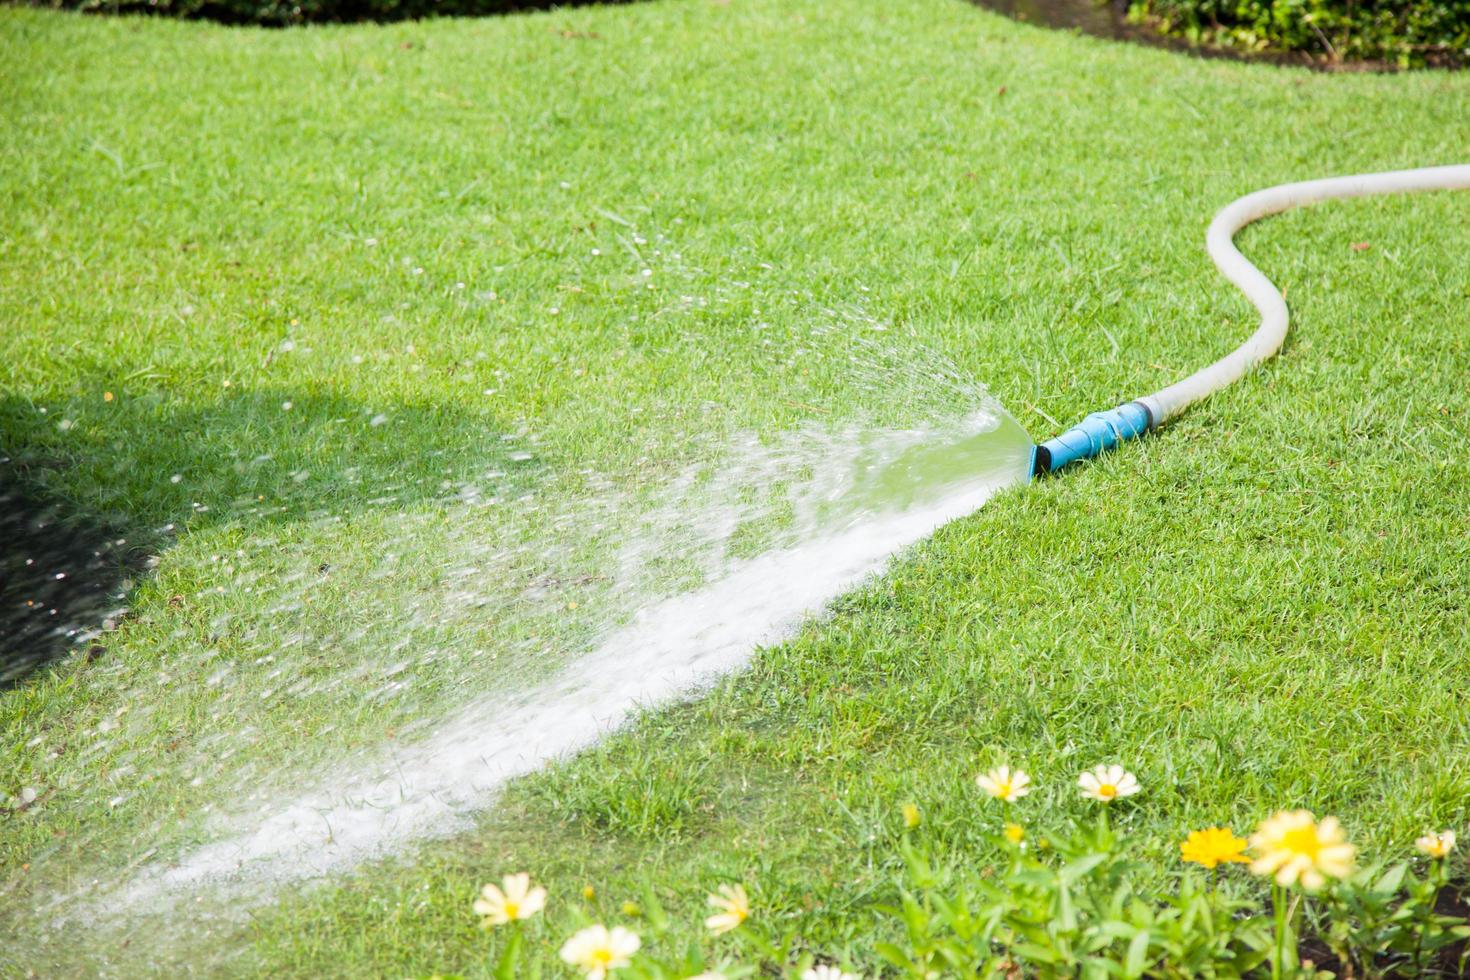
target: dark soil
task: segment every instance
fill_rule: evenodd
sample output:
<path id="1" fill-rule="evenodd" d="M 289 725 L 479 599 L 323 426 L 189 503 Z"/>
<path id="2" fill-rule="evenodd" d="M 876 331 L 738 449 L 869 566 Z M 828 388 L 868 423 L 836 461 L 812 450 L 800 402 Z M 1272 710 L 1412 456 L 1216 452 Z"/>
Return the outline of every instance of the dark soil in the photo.
<path id="1" fill-rule="evenodd" d="M 1425 965 L 1422 973 L 1416 974 L 1404 968 L 1408 964 L 1385 961 L 1375 963 L 1375 976 L 1470 977 L 1463 962 L 1467 952 L 1467 943 L 1461 940 L 1442 950 Z M 1316 969 L 1340 978 L 1362 977 L 1361 972 L 1344 963 L 1318 937 L 1307 937 L 1298 947 L 1298 955 L 1303 964 L 1310 961 Z M 1439 894 L 1434 911 L 1441 915 L 1470 919 L 1470 901 L 1466 901 L 1465 882 L 1452 883 Z"/>

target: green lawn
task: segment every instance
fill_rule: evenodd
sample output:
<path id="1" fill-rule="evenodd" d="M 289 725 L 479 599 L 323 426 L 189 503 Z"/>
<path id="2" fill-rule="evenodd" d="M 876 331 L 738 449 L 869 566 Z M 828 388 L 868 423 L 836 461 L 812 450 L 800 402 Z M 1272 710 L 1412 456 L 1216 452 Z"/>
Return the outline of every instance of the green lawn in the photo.
<path id="1" fill-rule="evenodd" d="M 545 936 L 567 932 L 580 909 L 611 921 L 650 884 L 685 926 L 659 943 L 676 948 L 696 932 L 706 889 L 737 877 L 812 947 L 872 968 L 873 903 L 891 898 L 900 805 L 916 801 L 941 852 L 978 863 L 999 817 L 980 803 L 972 775 L 997 760 L 1022 765 L 1042 783 L 1026 813 L 1076 813 L 1075 772 L 1100 760 L 1126 762 L 1146 785 L 1125 821 L 1151 838 L 1162 874 L 1187 828 L 1228 821 L 1241 831 L 1286 804 L 1338 814 L 1369 854 L 1400 849 L 1426 828 L 1462 823 L 1470 800 L 1470 603 L 1470 197 L 1334 203 L 1252 227 L 1242 246 L 1287 292 L 1295 323 L 1282 357 L 1161 433 L 1062 477 L 1006 493 L 904 556 L 886 575 L 698 700 L 654 711 L 591 751 L 513 784 L 477 828 L 302 891 L 285 888 L 241 919 L 170 913 L 161 939 L 145 908 L 114 928 L 74 921 L 43 937 L 52 916 L 204 838 L 211 811 L 248 811 L 299 788 L 304 772 L 418 733 L 469 692 L 541 678 L 582 638 L 568 603 L 613 602 L 599 584 L 571 593 L 547 569 L 578 569 L 615 546 L 622 509 L 591 515 L 581 500 L 640 501 L 741 431 L 774 441 L 805 423 L 892 425 L 959 404 L 929 366 L 947 361 L 988 386 L 1035 435 L 1163 385 L 1224 352 L 1254 327 L 1252 312 L 1213 271 L 1201 244 L 1212 212 L 1242 192 L 1289 179 L 1463 161 L 1470 150 L 1470 77 L 1333 75 L 1206 61 L 1019 26 L 955 0 L 662 0 L 474 21 L 256 31 L 146 19 L 111 20 L 0 8 L 0 453 L 28 487 L 164 548 L 98 660 L 66 660 L 0 695 L 0 918 L 0 973 L 180 972 L 379 976 L 488 971 L 488 939 L 468 910 L 478 884 L 526 868 L 553 891 Z M 532 603 L 499 605 L 494 581 L 551 582 Z M 881 378 L 852 350 L 877 335 L 897 353 Z M 504 504 L 465 509 L 468 485 Z"/>

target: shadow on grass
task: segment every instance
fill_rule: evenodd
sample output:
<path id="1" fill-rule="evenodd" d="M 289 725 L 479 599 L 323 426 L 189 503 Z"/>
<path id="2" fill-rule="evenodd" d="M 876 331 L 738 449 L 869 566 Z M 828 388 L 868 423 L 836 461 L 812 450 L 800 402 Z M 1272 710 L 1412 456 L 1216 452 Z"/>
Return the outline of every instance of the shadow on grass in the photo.
<path id="1" fill-rule="evenodd" d="M 495 16 L 579 6 L 621 6 L 639 0 L 30 0 L 33 6 L 95 14 L 161 16 L 212 21 L 230 26 L 286 27 L 317 23 L 384 23 L 444 16 L 466 17 Z"/>
<path id="2" fill-rule="evenodd" d="M 37 667 L 81 642 L 121 606 L 123 583 L 146 566 L 148 549 L 127 539 L 126 531 L 71 512 L 65 503 L 30 493 L 17 481 L 13 468 L 0 462 L 0 571 L 0 690 L 13 685 Z M 85 646 L 89 660 L 106 652 L 99 644 Z"/>
<path id="3" fill-rule="evenodd" d="M 525 485 L 540 465 L 528 447 L 492 415 L 471 415 L 429 404 L 376 409 L 336 395 L 300 396 L 267 390 L 239 393 L 209 404 L 192 405 L 151 395 L 44 411 L 22 397 L 0 398 L 0 690 L 15 685 L 37 668 L 79 647 L 90 660 L 106 653 L 90 639 L 107 618 L 121 614 L 129 585 L 185 526 L 195 532 L 222 523 L 245 528 L 351 514 L 370 508 L 407 509 L 431 500 L 452 500 L 488 481 L 500 495 Z"/>

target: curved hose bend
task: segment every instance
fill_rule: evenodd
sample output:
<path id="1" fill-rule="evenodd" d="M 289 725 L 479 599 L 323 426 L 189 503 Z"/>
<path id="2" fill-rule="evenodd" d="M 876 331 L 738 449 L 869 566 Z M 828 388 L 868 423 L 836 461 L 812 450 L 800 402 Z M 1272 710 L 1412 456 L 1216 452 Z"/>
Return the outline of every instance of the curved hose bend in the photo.
<path id="1" fill-rule="evenodd" d="M 1283 295 L 1234 245 L 1233 236 L 1243 227 L 1263 217 L 1323 200 L 1381 194 L 1470 188 L 1470 165 L 1451 165 L 1313 180 L 1280 185 L 1254 192 L 1230 203 L 1215 216 L 1207 232 L 1207 250 L 1220 272 L 1244 293 L 1262 315 L 1259 327 L 1244 343 L 1220 360 L 1163 389 L 1107 412 L 1096 413 L 1082 424 L 1037 447 L 1035 473 L 1048 472 L 1076 459 L 1095 455 L 1144 430 L 1126 423 L 1142 408 L 1147 414 L 1147 430 L 1168 422 L 1193 403 L 1230 384 L 1279 351 L 1287 333 L 1289 314 Z M 1100 418 L 1106 419 L 1108 430 L 1101 439 L 1096 437 Z"/>

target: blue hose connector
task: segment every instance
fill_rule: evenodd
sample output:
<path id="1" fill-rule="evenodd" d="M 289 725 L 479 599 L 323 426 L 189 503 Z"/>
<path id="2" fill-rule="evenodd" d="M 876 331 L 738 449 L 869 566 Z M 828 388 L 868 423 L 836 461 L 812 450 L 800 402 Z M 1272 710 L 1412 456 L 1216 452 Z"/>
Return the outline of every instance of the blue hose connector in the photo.
<path id="1" fill-rule="evenodd" d="M 1154 426 L 1149 411 L 1141 402 L 1130 402 L 1109 410 L 1091 414 L 1076 426 L 1035 447 L 1032 471 L 1033 476 L 1056 471 L 1077 460 L 1096 456 L 1129 439 L 1135 438 Z"/>

